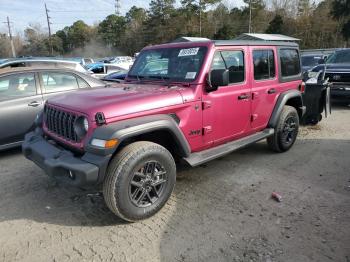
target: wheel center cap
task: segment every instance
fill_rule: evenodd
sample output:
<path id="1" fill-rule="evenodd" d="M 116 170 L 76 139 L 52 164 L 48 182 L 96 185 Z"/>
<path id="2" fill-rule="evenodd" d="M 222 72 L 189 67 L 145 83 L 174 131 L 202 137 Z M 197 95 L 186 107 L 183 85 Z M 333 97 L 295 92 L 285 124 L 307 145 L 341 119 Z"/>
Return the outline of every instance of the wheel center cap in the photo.
<path id="1" fill-rule="evenodd" d="M 151 186 L 151 185 L 153 181 L 148 175 L 145 180 L 143 182 L 143 187 L 147 187 Z"/>

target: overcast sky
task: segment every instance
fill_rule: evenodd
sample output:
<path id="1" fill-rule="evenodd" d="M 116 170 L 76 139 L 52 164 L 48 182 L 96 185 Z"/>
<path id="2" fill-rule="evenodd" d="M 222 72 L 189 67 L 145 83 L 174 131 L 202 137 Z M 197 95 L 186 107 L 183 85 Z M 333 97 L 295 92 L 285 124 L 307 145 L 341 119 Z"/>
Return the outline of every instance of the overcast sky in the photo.
<path id="1" fill-rule="evenodd" d="M 40 23 L 43 28 L 47 29 L 47 25 L 44 5 L 45 1 L 50 12 L 49 14 L 52 23 L 51 27 L 53 32 L 57 31 L 65 26 L 71 25 L 76 20 L 81 19 L 91 25 L 104 19 L 108 15 L 115 11 L 114 0 L 0 0 L 0 22 L 6 22 L 6 17 L 9 16 L 12 28 L 14 34 L 21 33 L 30 24 Z M 134 5 L 141 7 L 148 8 L 150 0 L 121 0 L 121 13 L 124 14 Z M 243 2 L 242 0 L 226 0 L 225 2 L 230 4 L 230 6 L 241 6 Z M 0 23 L 0 32 L 7 32 L 6 24 Z"/>

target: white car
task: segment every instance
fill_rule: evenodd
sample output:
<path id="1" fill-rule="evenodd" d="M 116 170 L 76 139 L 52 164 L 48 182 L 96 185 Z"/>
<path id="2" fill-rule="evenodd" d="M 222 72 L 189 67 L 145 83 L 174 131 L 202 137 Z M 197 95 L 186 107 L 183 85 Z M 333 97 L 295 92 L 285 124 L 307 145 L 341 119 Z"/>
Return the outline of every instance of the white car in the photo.
<path id="1" fill-rule="evenodd" d="M 111 60 L 110 59 L 110 64 L 117 65 L 122 68 L 126 70 L 129 70 L 132 65 L 133 65 L 134 61 L 135 60 L 131 57 L 129 56 L 118 56 Z"/>
<path id="2" fill-rule="evenodd" d="M 92 76 L 100 79 L 111 73 L 122 71 L 129 70 L 129 67 L 126 69 L 123 67 L 119 65 L 113 64 L 96 64 L 88 69 L 88 71 Z"/>
<path id="3" fill-rule="evenodd" d="M 65 68 L 73 70 L 84 73 L 87 73 L 87 70 L 78 62 L 66 60 L 52 59 L 42 59 L 35 58 L 31 59 L 11 59 L 1 64 L 0 65 L 0 69 L 6 68 L 25 67 L 33 67 L 33 66 L 37 67 L 58 68 Z"/>

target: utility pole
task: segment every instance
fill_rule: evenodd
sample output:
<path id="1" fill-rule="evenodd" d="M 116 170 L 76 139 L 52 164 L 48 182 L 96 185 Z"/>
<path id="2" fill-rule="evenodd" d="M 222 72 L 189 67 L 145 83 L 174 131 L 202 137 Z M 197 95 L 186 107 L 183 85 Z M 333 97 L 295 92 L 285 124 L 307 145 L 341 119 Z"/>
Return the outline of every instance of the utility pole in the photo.
<path id="1" fill-rule="evenodd" d="M 115 14 L 118 16 L 120 16 L 120 12 L 121 6 L 120 0 L 115 0 Z"/>
<path id="2" fill-rule="evenodd" d="M 4 22 L 7 24 L 8 28 L 9 35 L 10 41 L 12 52 L 12 56 L 15 57 L 16 57 L 16 54 L 14 45 L 12 35 L 10 21 L 8 15 L 7 17 L 7 22 Z"/>
<path id="3" fill-rule="evenodd" d="M 249 33 L 251 33 L 251 29 L 252 19 L 252 0 L 249 0 L 249 30 L 248 28 Z"/>
<path id="4" fill-rule="evenodd" d="M 48 16 L 49 10 L 47 8 L 46 2 L 45 4 L 45 9 L 47 20 L 49 35 L 49 42 L 50 50 L 50 54 L 53 55 L 53 49 L 51 37 L 51 29 L 50 24 L 51 26 L 50 19 L 49 14 Z"/>
<path id="5" fill-rule="evenodd" d="M 201 0 L 199 0 L 199 34 L 201 38 L 202 35 L 202 13 Z"/>

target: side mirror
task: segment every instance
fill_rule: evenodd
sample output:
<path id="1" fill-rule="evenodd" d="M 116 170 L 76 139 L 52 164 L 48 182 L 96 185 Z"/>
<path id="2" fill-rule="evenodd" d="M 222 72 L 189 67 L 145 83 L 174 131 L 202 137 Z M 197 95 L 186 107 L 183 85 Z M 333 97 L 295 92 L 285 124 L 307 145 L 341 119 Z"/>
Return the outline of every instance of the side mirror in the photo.
<path id="1" fill-rule="evenodd" d="M 325 59 L 322 58 L 318 60 L 318 64 L 324 64 L 325 63 Z"/>
<path id="2" fill-rule="evenodd" d="M 215 69 L 210 72 L 207 86 L 206 87 L 206 91 L 209 92 L 215 91 L 221 86 L 227 86 L 229 83 L 229 70 L 225 69 Z"/>

